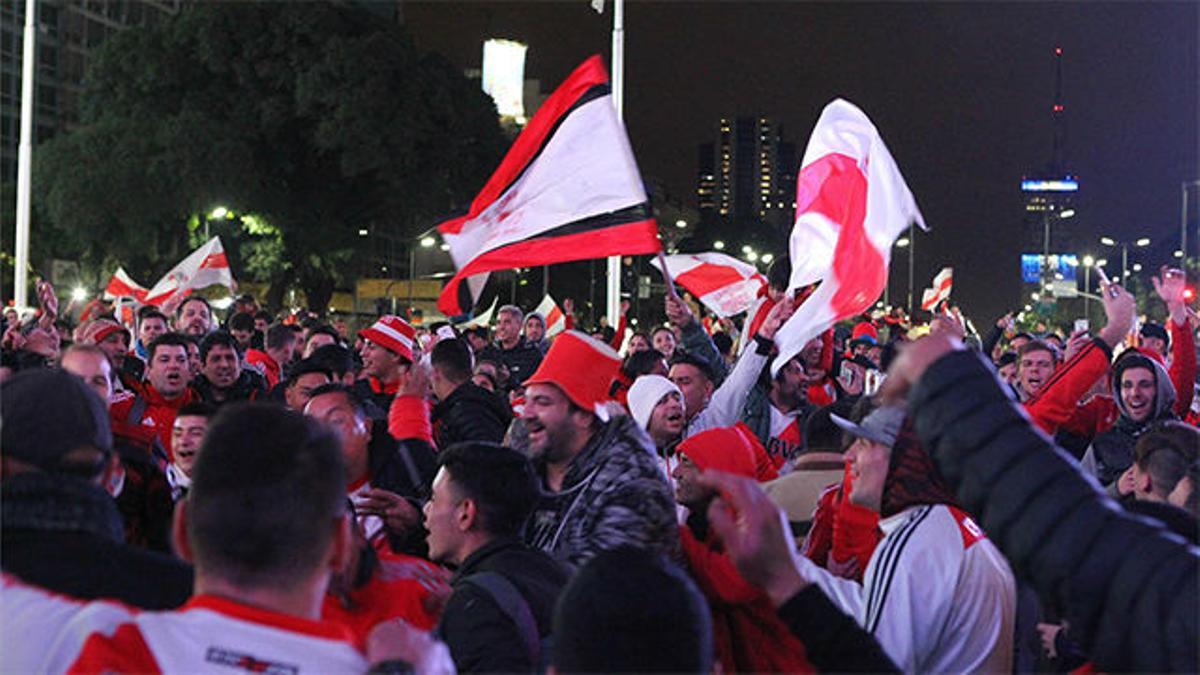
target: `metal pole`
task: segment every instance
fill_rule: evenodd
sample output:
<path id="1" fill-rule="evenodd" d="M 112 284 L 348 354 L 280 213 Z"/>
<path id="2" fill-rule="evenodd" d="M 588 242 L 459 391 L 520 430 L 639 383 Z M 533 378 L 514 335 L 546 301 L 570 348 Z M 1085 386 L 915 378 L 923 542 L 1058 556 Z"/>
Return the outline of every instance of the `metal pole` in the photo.
<path id="1" fill-rule="evenodd" d="M 908 291 L 908 313 L 911 322 L 914 313 L 914 272 L 915 250 L 915 224 L 910 224 L 909 239 Z"/>
<path id="2" fill-rule="evenodd" d="M 36 42 L 35 20 L 36 0 L 26 0 L 23 45 L 22 80 L 22 90 L 18 162 L 14 275 L 13 299 L 19 313 L 28 306 L 27 269 L 29 265 L 30 215 L 31 199 L 31 179 L 33 112 Z"/>
<path id="3" fill-rule="evenodd" d="M 1089 296 L 1090 292 L 1090 266 L 1085 266 L 1085 290 L 1084 301 L 1085 319 L 1088 323 L 1090 329 L 1090 300 Z"/>
<path id="4" fill-rule="evenodd" d="M 1127 268 L 1127 262 L 1128 244 L 1122 242 L 1122 266 L 1121 285 L 1128 290 L 1129 286 L 1129 281 L 1127 277 L 1128 273 Z"/>
<path id="5" fill-rule="evenodd" d="M 1188 190 L 1189 184 L 1185 181 L 1182 185 L 1181 226 L 1181 249 L 1182 255 L 1180 265 L 1180 269 L 1186 270 L 1186 263 L 1188 255 L 1187 246 L 1187 220 Z"/>
<path id="6" fill-rule="evenodd" d="M 615 0 L 613 4 L 612 59 L 612 95 L 618 118 L 623 118 L 624 43 L 624 29 L 623 25 L 624 11 L 624 0 Z M 620 256 L 612 256 L 607 259 L 607 314 L 610 326 L 618 325 L 621 287 Z"/>
<path id="7" fill-rule="evenodd" d="M 548 296 L 549 272 L 549 265 L 545 265 L 547 266 L 543 266 L 542 285 L 543 283 L 543 297 Z"/>
<path id="8" fill-rule="evenodd" d="M 1038 293 L 1045 294 L 1048 280 L 1050 277 L 1050 262 L 1049 258 L 1050 240 L 1050 222 L 1048 213 L 1044 213 L 1043 217 L 1044 231 L 1043 254 L 1041 270 L 1041 288 Z"/>

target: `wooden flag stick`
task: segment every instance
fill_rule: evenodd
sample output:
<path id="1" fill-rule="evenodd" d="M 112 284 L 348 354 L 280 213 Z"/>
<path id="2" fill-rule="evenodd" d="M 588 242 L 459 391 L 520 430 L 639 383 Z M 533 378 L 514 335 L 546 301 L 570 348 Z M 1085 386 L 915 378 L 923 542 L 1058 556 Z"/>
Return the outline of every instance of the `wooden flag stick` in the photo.
<path id="1" fill-rule="evenodd" d="M 679 299 L 679 298 L 674 287 L 673 280 L 666 263 L 665 256 L 662 250 L 658 250 L 657 256 L 661 271 L 665 281 L 669 297 Z"/>

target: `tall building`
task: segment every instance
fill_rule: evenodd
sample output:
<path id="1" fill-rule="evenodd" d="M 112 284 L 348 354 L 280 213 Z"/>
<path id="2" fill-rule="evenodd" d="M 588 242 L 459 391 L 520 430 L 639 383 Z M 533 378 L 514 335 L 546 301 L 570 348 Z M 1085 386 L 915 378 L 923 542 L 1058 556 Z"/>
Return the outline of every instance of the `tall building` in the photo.
<path id="1" fill-rule="evenodd" d="M 722 118 L 719 123 L 717 140 L 698 145 L 697 203 L 702 226 L 715 238 L 720 232 L 736 232 L 744 239 L 770 245 L 785 239 L 792 224 L 797 163 L 796 146 L 784 140 L 782 128 L 767 116 Z"/>
<path id="2" fill-rule="evenodd" d="M 1061 46 L 1054 49 L 1055 71 L 1054 99 L 1051 106 L 1052 140 L 1048 161 L 1021 179 L 1025 248 L 1027 252 L 1042 252 L 1048 246 L 1051 253 L 1073 253 L 1081 243 L 1073 233 L 1079 228 L 1074 227 L 1076 212 L 1079 183 L 1078 177 L 1069 170 L 1066 158 L 1066 140 L 1067 130 L 1063 98 L 1062 55 Z"/>
<path id="3" fill-rule="evenodd" d="M 90 54 L 110 35 L 131 26 L 152 24 L 180 11 L 185 0 L 38 0 L 36 23 L 37 27 L 34 117 L 34 141 L 35 145 L 70 127 L 78 121 L 79 101 Z M 16 181 L 24 28 L 24 2 L 17 0 L 0 1 L 0 182 Z"/>

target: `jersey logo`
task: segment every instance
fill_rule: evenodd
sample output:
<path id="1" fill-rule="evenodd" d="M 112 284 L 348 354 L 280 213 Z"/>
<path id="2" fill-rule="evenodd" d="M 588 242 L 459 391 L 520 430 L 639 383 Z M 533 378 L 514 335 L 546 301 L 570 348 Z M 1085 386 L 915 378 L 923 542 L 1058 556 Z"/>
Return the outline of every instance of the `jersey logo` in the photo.
<path id="1" fill-rule="evenodd" d="M 964 551 L 969 548 L 978 541 L 986 538 L 986 535 L 973 519 L 964 512 L 956 508 L 948 507 L 955 521 L 958 525 L 962 539 Z"/>
<path id="2" fill-rule="evenodd" d="M 230 667 L 253 673 L 264 673 L 270 675 L 298 675 L 299 667 L 295 665 L 260 660 L 250 655 L 236 652 L 217 647 L 209 647 L 206 652 L 205 658 L 207 662 Z"/>

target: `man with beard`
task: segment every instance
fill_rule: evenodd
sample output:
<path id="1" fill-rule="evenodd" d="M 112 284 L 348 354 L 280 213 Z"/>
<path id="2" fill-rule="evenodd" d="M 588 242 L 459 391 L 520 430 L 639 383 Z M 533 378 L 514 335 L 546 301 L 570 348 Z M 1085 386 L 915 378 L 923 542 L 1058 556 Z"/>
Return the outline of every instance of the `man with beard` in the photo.
<path id="1" fill-rule="evenodd" d="M 190 296 L 183 301 L 176 310 L 175 331 L 198 338 L 202 337 L 213 330 L 212 309 L 207 300 L 199 296 Z"/>
<path id="2" fill-rule="evenodd" d="M 765 368 L 759 383 L 751 392 L 743 410 L 742 419 L 765 447 L 777 470 L 793 459 L 806 444 L 802 433 L 806 419 L 813 409 L 807 398 L 807 387 L 811 383 L 800 354 L 787 361 L 774 377 L 770 376 L 769 368 Z"/>
<path id="3" fill-rule="evenodd" d="M 527 542 L 572 566 L 580 566 L 600 551 L 626 546 L 662 551 L 675 548 L 674 506 L 669 487 L 646 437 L 629 417 L 609 413 L 610 388 L 619 371 L 620 358 L 610 347 L 575 330 L 559 334 L 537 371 L 526 381 L 526 404 L 521 418 L 528 433 L 528 454 L 532 457 L 542 483 L 542 493 L 526 533 Z"/>
<path id="4" fill-rule="evenodd" d="M 229 402 L 248 400 L 256 400 L 266 395 L 267 389 L 265 380 L 257 372 L 242 368 L 235 338 L 228 332 L 221 330 L 210 333 L 203 338 L 200 345 L 202 372 L 190 385 L 204 401 L 214 406 L 220 406 Z"/>

